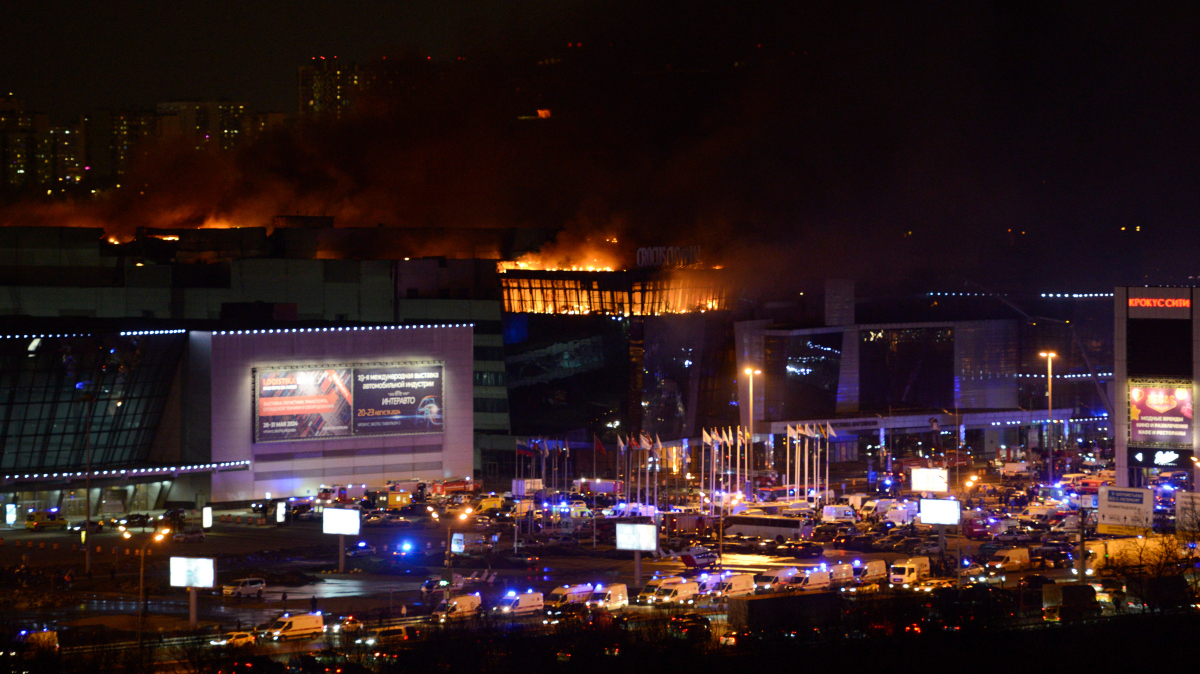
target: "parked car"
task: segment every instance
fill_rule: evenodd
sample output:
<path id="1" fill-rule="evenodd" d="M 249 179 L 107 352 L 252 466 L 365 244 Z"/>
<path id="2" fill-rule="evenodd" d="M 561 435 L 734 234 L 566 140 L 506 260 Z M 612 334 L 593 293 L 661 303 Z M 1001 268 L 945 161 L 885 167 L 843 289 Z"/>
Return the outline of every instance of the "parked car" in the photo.
<path id="1" fill-rule="evenodd" d="M 707 640 L 711 634 L 711 625 L 709 619 L 702 614 L 690 611 L 671 616 L 668 626 L 669 633 L 690 640 Z"/>
<path id="2" fill-rule="evenodd" d="M 178 542 L 203 542 L 205 539 L 205 533 L 202 529 L 192 528 L 190 529 L 184 529 L 173 533 L 172 540 Z"/>
<path id="3" fill-rule="evenodd" d="M 1046 585 L 1055 584 L 1055 581 L 1039 574 L 1028 574 L 1020 579 L 1019 583 L 1019 587 L 1023 589 L 1031 589 L 1035 590 L 1040 589 Z"/>
<path id="4" fill-rule="evenodd" d="M 775 554 L 780 555 L 790 556 L 796 559 L 813 559 L 821 557 L 824 553 L 824 547 L 818 543 L 808 542 L 798 542 L 794 543 L 785 543 L 777 546 L 775 550 Z"/>

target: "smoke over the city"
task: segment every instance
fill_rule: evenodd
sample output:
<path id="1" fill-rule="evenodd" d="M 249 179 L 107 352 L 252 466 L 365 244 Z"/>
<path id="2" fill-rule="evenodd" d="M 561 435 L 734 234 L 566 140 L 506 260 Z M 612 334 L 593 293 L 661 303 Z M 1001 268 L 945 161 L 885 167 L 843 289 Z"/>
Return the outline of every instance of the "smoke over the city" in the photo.
<path id="1" fill-rule="evenodd" d="M 640 246 L 701 246 L 703 264 L 743 272 L 751 282 L 782 288 L 829 276 L 927 282 L 954 274 L 1010 285 L 1066 284 L 1082 289 L 1122 282 L 1171 282 L 1155 270 L 1176 268 L 1190 274 L 1200 260 L 1173 242 L 1200 207 L 1182 175 L 1192 175 L 1197 134 L 1175 123 L 1156 103 L 1195 98 L 1172 78 L 1144 78 L 1134 70 L 1109 69 L 1102 83 L 1091 63 L 1115 64 L 1107 47 L 1043 39 L 1025 23 L 1046 28 L 1079 18 L 1069 10 L 1046 9 L 1033 18 L 997 10 L 922 17 L 878 9 L 869 13 L 801 12 L 764 31 L 765 20 L 685 46 L 667 30 L 671 21 L 608 41 L 613 21 L 586 38 L 586 47 L 543 49 L 544 56 L 468 54 L 467 61 L 432 61 L 431 70 L 389 90 L 341 121 L 322 120 L 274 130 L 232 152 L 204 152 L 163 142 L 132 167 L 117 189 L 74 203 L 21 203 L 0 209 L 0 225 L 100 226 L 121 241 L 141 227 L 264 227 L 277 215 L 330 215 L 341 228 L 380 227 L 423 231 L 397 255 L 479 256 L 482 250 L 462 230 L 522 230 L 551 233 L 527 238 L 547 243 L 523 261 L 548 268 L 629 268 Z M 1152 44 L 1195 41 L 1167 25 L 1138 29 L 1171 37 Z M 1124 112 L 1134 105 L 1145 112 L 1140 129 L 1126 130 Z M 1095 30 L 1118 20 L 1089 16 Z M 847 38 L 827 38 L 831 20 Z"/>

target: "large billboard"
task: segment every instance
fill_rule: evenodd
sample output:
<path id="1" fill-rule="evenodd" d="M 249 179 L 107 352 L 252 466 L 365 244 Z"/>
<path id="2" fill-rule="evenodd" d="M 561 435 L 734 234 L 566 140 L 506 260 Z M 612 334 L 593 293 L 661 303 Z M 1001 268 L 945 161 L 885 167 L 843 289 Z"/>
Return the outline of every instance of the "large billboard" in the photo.
<path id="1" fill-rule="evenodd" d="M 201 558 L 171 557 L 169 562 L 170 578 L 170 587 L 214 588 L 215 568 L 213 558 Z"/>
<path id="2" fill-rule="evenodd" d="M 1192 382 L 1187 380 L 1130 380 L 1128 397 L 1129 403 L 1129 446 L 1134 447 L 1157 447 L 1183 449 L 1192 449 L 1194 407 Z"/>
<path id="3" fill-rule="evenodd" d="M 439 432 L 443 429 L 443 364 L 393 364 L 389 365 L 256 368 L 254 372 L 255 388 L 255 442 L 268 442 L 330 439 L 370 435 L 394 435 Z"/>
<path id="4" fill-rule="evenodd" d="M 401 366 L 366 368 L 354 368 L 354 410 L 353 431 L 354 435 L 371 435 L 434 432 L 442 430 L 442 365 Z"/>
<path id="5" fill-rule="evenodd" d="M 326 508 L 323 509 L 322 524 L 322 531 L 326 534 L 336 534 L 356 536 L 360 534 L 361 522 L 360 510 L 354 509 Z"/>
<path id="6" fill-rule="evenodd" d="M 621 550 L 647 551 L 652 552 L 657 550 L 657 539 L 656 526 L 652 524 L 617 523 L 616 528 L 616 549 Z"/>
<path id="7" fill-rule="evenodd" d="M 1123 488 L 1103 486 L 1099 488 L 1097 532 L 1104 534 L 1129 535 L 1143 535 L 1153 527 L 1153 514 L 1154 496 L 1152 490 L 1139 488 Z"/>
<path id="8" fill-rule="evenodd" d="M 912 476 L 912 490 L 918 492 L 922 492 L 945 493 L 949 491 L 948 478 L 948 472 L 946 469 L 926 468 L 913 468 L 911 472 Z"/>
<path id="9" fill-rule="evenodd" d="M 920 516 L 922 524 L 940 524 L 957 526 L 960 522 L 961 512 L 961 504 L 955 500 L 948 500 L 923 498 L 920 502 Z"/>

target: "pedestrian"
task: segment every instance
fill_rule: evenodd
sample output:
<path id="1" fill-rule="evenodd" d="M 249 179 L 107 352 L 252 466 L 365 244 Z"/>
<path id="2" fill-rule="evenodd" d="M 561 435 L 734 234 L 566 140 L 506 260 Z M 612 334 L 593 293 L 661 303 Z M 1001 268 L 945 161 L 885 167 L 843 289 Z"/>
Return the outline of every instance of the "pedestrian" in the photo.
<path id="1" fill-rule="evenodd" d="M 318 605 L 317 598 L 314 594 L 310 600 L 311 612 L 316 613 L 318 609 L 317 606 Z"/>
<path id="2" fill-rule="evenodd" d="M 237 622 L 236 631 L 241 631 L 242 629 L 242 623 L 241 619 L 238 619 Z"/>
<path id="3" fill-rule="evenodd" d="M 400 610 L 402 619 L 407 617 L 407 609 L 406 604 L 402 604 L 401 610 Z"/>
<path id="4" fill-rule="evenodd" d="M 288 596 L 286 591 L 282 593 L 281 602 L 282 600 L 283 608 L 285 609 L 287 608 L 287 604 Z"/>

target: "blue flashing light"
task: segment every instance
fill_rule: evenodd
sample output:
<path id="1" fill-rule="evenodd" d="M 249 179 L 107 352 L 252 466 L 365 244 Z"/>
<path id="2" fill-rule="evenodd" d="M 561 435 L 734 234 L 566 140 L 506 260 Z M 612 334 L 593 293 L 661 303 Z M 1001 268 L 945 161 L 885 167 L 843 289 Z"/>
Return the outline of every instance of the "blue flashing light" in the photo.
<path id="1" fill-rule="evenodd" d="M 78 382 L 75 386 L 76 389 L 83 389 L 85 386 L 85 382 Z"/>
<path id="2" fill-rule="evenodd" d="M 510 591 L 506 593 L 506 597 L 515 597 L 516 595 L 516 591 L 512 590 L 510 590 Z"/>
<path id="3" fill-rule="evenodd" d="M 861 566 L 861 560 L 853 560 L 852 564 L 855 568 Z"/>
<path id="4" fill-rule="evenodd" d="M 406 552 L 411 550 L 412 548 L 412 544 L 408 542 L 404 542 L 401 547 L 402 547 L 402 550 Z"/>
<path id="5" fill-rule="evenodd" d="M 361 541 L 358 543 L 358 547 L 363 548 L 361 547 L 366 547 L 366 543 L 365 541 Z"/>
<path id="6" fill-rule="evenodd" d="M 533 593 L 533 589 L 531 588 L 527 590 L 527 593 Z"/>
<path id="7" fill-rule="evenodd" d="M 598 584 L 595 588 L 596 591 L 601 591 L 603 590 L 603 586 L 602 584 Z"/>

